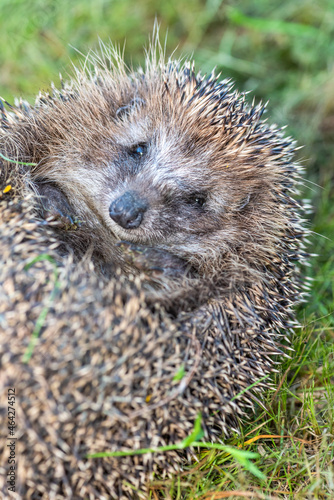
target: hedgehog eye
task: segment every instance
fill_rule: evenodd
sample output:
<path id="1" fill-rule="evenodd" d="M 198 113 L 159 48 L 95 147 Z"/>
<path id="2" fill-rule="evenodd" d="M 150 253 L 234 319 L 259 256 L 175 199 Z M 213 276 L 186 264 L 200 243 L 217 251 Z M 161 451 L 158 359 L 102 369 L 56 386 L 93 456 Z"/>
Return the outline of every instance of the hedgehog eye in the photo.
<path id="1" fill-rule="evenodd" d="M 187 198 L 187 204 L 189 204 L 198 207 L 203 207 L 206 202 L 207 198 L 207 196 L 203 193 L 196 193 Z"/>
<path id="2" fill-rule="evenodd" d="M 202 195 L 201 195 L 194 197 L 194 204 L 201 207 L 205 204 L 206 200 L 206 197 Z"/>
<path id="3" fill-rule="evenodd" d="M 148 148 L 147 144 L 143 143 L 139 143 L 141 144 L 137 144 L 132 147 L 131 147 L 129 152 L 131 156 L 138 158 L 142 158 L 146 153 Z"/>

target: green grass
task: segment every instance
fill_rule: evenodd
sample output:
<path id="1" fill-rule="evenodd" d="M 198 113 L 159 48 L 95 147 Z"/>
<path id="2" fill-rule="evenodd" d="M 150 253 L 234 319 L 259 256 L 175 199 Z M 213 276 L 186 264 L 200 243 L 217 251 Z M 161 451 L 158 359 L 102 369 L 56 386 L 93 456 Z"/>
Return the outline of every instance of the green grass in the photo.
<path id="1" fill-rule="evenodd" d="M 222 498 L 334 499 L 334 188 L 334 4 L 332 0 L 271 0 L 232 1 L 212 0 L 166 0 L 162 2 L 151 0 L 75 0 L 71 2 L 46 0 L 2 0 L 0 4 L 0 95 L 12 102 L 15 96 L 22 96 L 32 102 L 39 89 L 46 89 L 51 79 L 58 83 L 58 73 L 66 74 L 70 67 L 69 58 L 76 64 L 81 54 L 98 46 L 98 36 L 107 44 L 109 39 L 122 46 L 126 38 L 125 55 L 127 62 L 135 64 L 143 60 L 142 46 L 146 44 L 156 16 L 161 25 L 162 38 L 168 29 L 167 52 L 171 53 L 178 45 L 177 54 L 194 55 L 197 67 L 208 73 L 214 65 L 225 76 L 235 79 L 240 90 L 253 90 L 253 95 L 265 101 L 269 99 L 268 118 L 280 125 L 289 124 L 288 132 L 305 145 L 299 155 L 306 169 L 306 178 L 303 196 L 311 198 L 315 210 L 309 219 L 312 231 L 310 251 L 319 255 L 310 260 L 311 265 L 307 272 L 314 280 L 307 304 L 300 306 L 298 313 L 302 326 L 291 341 L 294 351 L 290 360 L 285 361 L 274 378 L 274 389 L 266 395 L 266 410 L 259 409 L 243 427 L 241 435 L 232 437 L 224 444 L 259 453 L 252 461 L 267 479 L 262 480 L 246 470 L 226 452 L 202 449 L 198 451 L 199 462 L 172 480 L 152 483 L 151 499 L 215 500 Z"/>

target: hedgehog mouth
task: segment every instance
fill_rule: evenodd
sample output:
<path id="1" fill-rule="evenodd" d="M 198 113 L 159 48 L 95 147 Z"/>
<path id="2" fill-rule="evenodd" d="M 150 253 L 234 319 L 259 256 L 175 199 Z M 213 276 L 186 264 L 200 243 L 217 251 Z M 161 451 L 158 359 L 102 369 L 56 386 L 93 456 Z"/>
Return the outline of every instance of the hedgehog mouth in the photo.
<path id="1" fill-rule="evenodd" d="M 150 240 L 146 237 L 145 239 L 145 233 L 138 223 L 138 221 L 133 221 L 129 218 L 129 228 L 123 228 L 113 220 L 109 220 L 107 225 L 110 232 L 111 231 L 117 240 L 124 240 L 135 243 L 142 244 L 148 244 Z M 137 217 L 140 218 L 140 216 Z"/>

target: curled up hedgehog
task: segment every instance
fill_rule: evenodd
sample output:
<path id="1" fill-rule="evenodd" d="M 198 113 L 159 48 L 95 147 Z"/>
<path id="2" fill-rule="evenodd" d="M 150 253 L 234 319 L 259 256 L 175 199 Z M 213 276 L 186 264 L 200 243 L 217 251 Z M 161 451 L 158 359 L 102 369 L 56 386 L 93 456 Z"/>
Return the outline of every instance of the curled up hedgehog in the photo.
<path id="1" fill-rule="evenodd" d="M 192 64 L 168 61 L 152 47 L 143 70 L 130 71 L 116 51 L 105 49 L 102 57 L 92 57 L 92 71 L 78 70 L 72 81 L 37 98 L 35 106 L 2 104 L 0 139 L 1 288 L 0 293 L 0 380 L 2 421 L 7 415 L 7 389 L 15 389 L 16 498 L 63 499 L 146 498 L 149 481 L 155 473 L 165 476 L 191 458 L 191 450 L 121 457 L 86 458 L 95 453 L 153 448 L 179 442 L 191 433 L 196 417 L 201 413 L 204 436 L 212 441 L 237 428 L 247 408 L 253 408 L 284 349 L 279 340 L 294 327 L 293 306 L 303 297 L 297 263 L 305 261 L 303 209 L 295 197 L 300 168 L 294 159 L 295 143 L 275 126 L 262 121 L 263 105 L 246 104 L 245 96 L 234 90 L 230 81 L 196 73 Z M 1 440 L 0 488 L 8 495 L 8 446 Z"/>

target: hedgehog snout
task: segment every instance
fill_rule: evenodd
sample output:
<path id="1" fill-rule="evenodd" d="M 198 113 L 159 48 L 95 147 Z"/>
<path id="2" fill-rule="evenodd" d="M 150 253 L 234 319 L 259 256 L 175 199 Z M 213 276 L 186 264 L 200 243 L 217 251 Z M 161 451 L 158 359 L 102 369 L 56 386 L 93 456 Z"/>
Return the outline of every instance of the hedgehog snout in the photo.
<path id="1" fill-rule="evenodd" d="M 127 191 L 115 200 L 111 202 L 109 209 L 109 215 L 118 225 L 125 229 L 131 229 L 138 228 L 143 220 L 144 214 L 148 208 L 148 204 L 146 200 L 141 197 L 136 191 Z"/>

